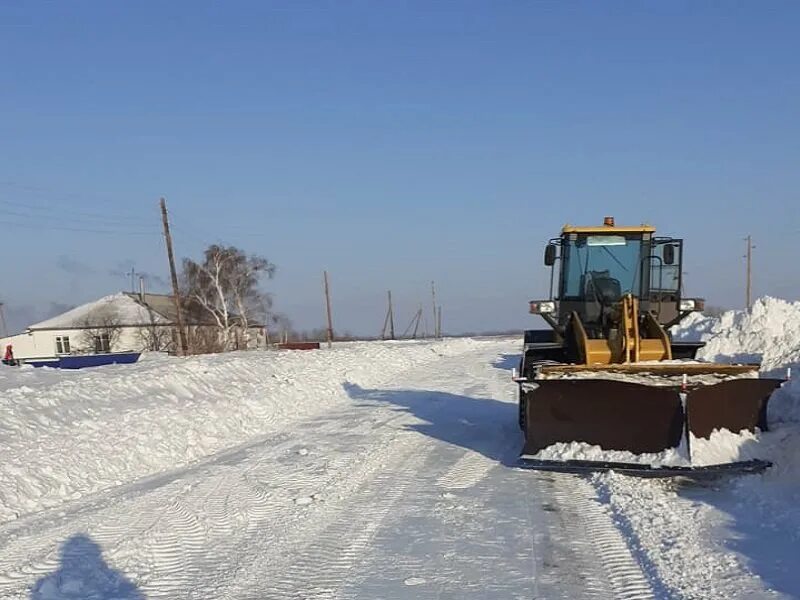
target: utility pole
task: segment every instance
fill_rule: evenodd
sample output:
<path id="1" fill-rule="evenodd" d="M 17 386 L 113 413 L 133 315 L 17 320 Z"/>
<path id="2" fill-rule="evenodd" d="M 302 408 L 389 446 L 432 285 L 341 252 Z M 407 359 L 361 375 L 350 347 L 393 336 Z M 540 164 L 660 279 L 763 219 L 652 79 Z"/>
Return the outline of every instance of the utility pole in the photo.
<path id="1" fill-rule="evenodd" d="M 328 347 L 331 347 L 334 336 L 333 331 L 331 306 L 328 275 L 327 271 L 324 271 L 324 286 L 326 302 L 327 318 L 327 339 Z"/>
<path id="2" fill-rule="evenodd" d="M 4 303 L 0 302 L 0 324 L 2 325 L 3 337 L 8 337 L 8 331 L 5 318 L 4 311 Z"/>
<path id="3" fill-rule="evenodd" d="M 421 304 L 420 307 L 417 312 L 416 315 L 416 319 L 414 327 L 413 336 L 414 339 L 416 339 L 421 319 L 422 321 L 423 312 Z"/>
<path id="4" fill-rule="evenodd" d="M 432 315 L 433 320 L 432 321 L 433 334 L 435 338 L 438 338 L 437 321 L 436 295 L 435 288 L 435 282 L 431 280 L 432 302 L 432 306 L 433 310 Z"/>
<path id="5" fill-rule="evenodd" d="M 752 251 L 754 248 L 751 235 L 748 235 L 745 239 L 747 245 L 746 250 L 746 309 L 750 311 L 751 305 L 752 275 Z"/>
<path id="6" fill-rule="evenodd" d="M 173 290 L 173 294 L 176 312 L 176 316 L 181 356 L 188 356 L 188 345 L 182 317 L 182 314 L 177 275 L 176 271 L 168 218 L 165 199 L 161 197 L 160 204 L 166 245 L 171 277 Z"/>
<path id="7" fill-rule="evenodd" d="M 132 265 L 130 273 L 127 274 L 130 275 L 131 281 L 131 293 L 135 293 L 135 276 L 136 274 L 134 265 L 133 267 Z"/>
<path id="8" fill-rule="evenodd" d="M 392 297 L 391 292 L 392 291 L 388 291 L 388 308 L 383 327 L 382 332 L 382 339 L 387 339 L 386 335 L 387 333 L 387 326 L 389 331 L 389 339 L 395 340 L 394 322 L 393 315 Z"/>
<path id="9" fill-rule="evenodd" d="M 441 338 L 442 336 L 442 309 L 441 304 L 438 308 L 437 319 L 437 323 L 436 328 L 437 326 L 438 337 Z"/>
<path id="10" fill-rule="evenodd" d="M 388 292 L 388 303 L 389 319 L 390 335 L 390 339 L 394 340 L 395 338 L 394 322 L 393 313 L 392 295 L 390 289 Z"/>

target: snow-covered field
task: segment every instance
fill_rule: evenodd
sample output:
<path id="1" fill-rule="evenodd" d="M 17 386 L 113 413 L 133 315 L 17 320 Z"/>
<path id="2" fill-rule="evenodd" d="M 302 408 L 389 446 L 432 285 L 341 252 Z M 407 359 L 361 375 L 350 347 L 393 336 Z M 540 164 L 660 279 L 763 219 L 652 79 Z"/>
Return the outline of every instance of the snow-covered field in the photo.
<path id="1" fill-rule="evenodd" d="M 520 470 L 514 464 L 522 442 L 516 424 L 516 387 L 508 376 L 519 355 L 519 339 L 463 340 L 437 342 L 344 344 L 316 352 L 254 352 L 180 359 L 155 356 L 138 363 L 75 372 L 0 368 L 0 598 L 612 598 L 768 598 L 800 596 L 800 573 L 795 567 L 800 546 L 800 443 L 796 380 L 779 391 L 771 404 L 774 430 L 749 437 L 722 433 L 717 449 L 769 457 L 776 465 L 765 474 L 698 483 L 633 479 L 613 473 L 587 477 Z M 717 321 L 694 318 L 675 335 L 707 337 L 706 359 L 735 360 L 763 355 L 765 371 L 775 374 L 800 360 L 800 305 L 764 298 L 749 315 L 727 314 Z"/>

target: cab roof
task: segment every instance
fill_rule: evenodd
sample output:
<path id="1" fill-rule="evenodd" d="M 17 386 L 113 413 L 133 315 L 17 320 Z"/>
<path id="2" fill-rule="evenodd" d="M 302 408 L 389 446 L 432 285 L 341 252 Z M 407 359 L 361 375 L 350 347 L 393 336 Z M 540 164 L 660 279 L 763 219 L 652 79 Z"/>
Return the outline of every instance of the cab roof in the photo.
<path id="1" fill-rule="evenodd" d="M 633 226 L 619 226 L 611 225 L 589 226 L 575 226 L 567 224 L 562 228 L 562 234 L 599 234 L 603 235 L 614 234 L 653 233 L 656 231 L 655 227 L 645 224 Z"/>

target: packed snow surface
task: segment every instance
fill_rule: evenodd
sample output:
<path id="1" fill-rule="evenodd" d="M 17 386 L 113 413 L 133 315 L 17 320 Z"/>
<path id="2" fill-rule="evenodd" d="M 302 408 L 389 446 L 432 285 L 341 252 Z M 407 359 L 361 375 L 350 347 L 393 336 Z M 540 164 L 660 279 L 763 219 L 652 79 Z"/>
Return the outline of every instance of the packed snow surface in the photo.
<path id="1" fill-rule="evenodd" d="M 0 524 L 0 598 L 224 598 L 606 598 L 651 588 L 608 514 L 596 504 L 596 492 L 588 481 L 542 477 L 512 468 L 521 446 L 510 366 L 518 361 L 519 339 L 337 345 L 315 352 L 252 352 L 184 359 L 149 358 L 140 363 L 79 372 L 3 369 L 0 384 L 9 454 L 1 463 L 4 522 Z"/>
<path id="2" fill-rule="evenodd" d="M 761 434 L 716 432 L 709 441 L 691 440 L 696 452 L 711 463 L 759 456 L 775 462 L 765 473 L 698 484 L 679 480 L 645 481 L 612 473 L 583 477 L 515 468 L 522 439 L 517 427 L 516 386 L 509 376 L 519 357 L 519 338 L 432 342 L 343 344 L 315 352 L 251 352 L 181 359 L 149 355 L 139 363 L 76 371 L 0 368 L 0 598 L 276 598 L 790 598 L 800 596 L 800 573 L 795 565 L 800 543 L 800 446 L 794 381 L 778 392 L 771 405 L 774 428 Z M 795 303 L 763 298 L 749 315 L 738 313 L 708 320 L 695 317 L 679 334 L 707 337 L 706 359 L 740 361 L 743 355 L 764 355 L 764 369 L 777 372 L 797 362 L 798 309 Z M 568 444 L 547 450 L 573 456 L 580 450 Z M 771 326 L 776 318 L 787 322 L 784 328 Z"/>
<path id="3" fill-rule="evenodd" d="M 394 373 L 472 349 L 478 342 L 458 340 L 433 347 L 427 344 L 366 344 L 354 347 L 342 346 L 329 352 L 235 353 L 187 358 L 150 357 L 134 367 L 122 365 L 75 371 L 30 368 L 0 368 L 0 442 L 3 448 L 3 467 L 0 471 L 0 523 L 116 485 L 187 464 L 295 421 L 349 401 L 343 382 L 370 387 Z"/>

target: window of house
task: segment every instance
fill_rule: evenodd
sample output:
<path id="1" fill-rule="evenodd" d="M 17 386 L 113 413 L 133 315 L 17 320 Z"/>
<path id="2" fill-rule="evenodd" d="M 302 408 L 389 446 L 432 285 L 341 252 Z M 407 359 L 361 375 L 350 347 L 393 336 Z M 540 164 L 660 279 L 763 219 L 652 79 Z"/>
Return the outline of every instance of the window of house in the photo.
<path id="1" fill-rule="evenodd" d="M 94 337 L 94 351 L 97 353 L 106 353 L 110 352 L 110 337 L 108 333 L 104 333 Z"/>
<path id="2" fill-rule="evenodd" d="M 69 336 L 56 336 L 56 354 L 70 354 L 70 343 Z"/>

